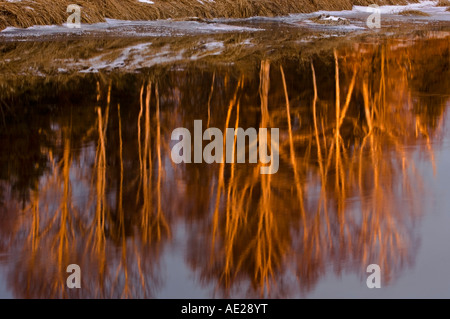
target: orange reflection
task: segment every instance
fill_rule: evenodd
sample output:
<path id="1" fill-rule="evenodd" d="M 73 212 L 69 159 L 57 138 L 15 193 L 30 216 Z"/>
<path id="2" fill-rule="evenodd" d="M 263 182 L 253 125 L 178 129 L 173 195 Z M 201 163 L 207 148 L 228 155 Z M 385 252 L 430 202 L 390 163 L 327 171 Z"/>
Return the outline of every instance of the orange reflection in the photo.
<path id="1" fill-rule="evenodd" d="M 56 117 L 53 125 L 41 130 L 53 139 L 51 145 L 41 145 L 40 150 L 47 158 L 48 167 L 28 189 L 30 196 L 23 203 L 12 194 L 13 172 L 2 186 L 3 201 L 2 210 L 9 214 L 8 222 L 0 222 L 1 249 L 15 258 L 8 270 L 10 284 L 16 297 L 96 297 L 153 297 L 163 283 L 161 265 L 165 246 L 181 244 L 175 241 L 180 224 L 187 229 L 183 244 L 187 266 L 200 277 L 198 284 L 214 288 L 213 293 L 228 296 L 280 297 L 306 293 L 328 272 L 353 271 L 364 277 L 366 266 L 375 262 L 382 267 L 385 282 L 390 283 L 413 258 L 416 239 L 412 230 L 415 217 L 420 214 L 421 178 L 414 157 L 415 149 L 425 154 L 435 170 L 433 143 L 439 136 L 450 89 L 448 69 L 436 71 L 448 61 L 449 41 L 437 38 L 426 44 L 420 42 L 399 46 L 395 40 L 388 40 L 382 45 L 360 43 L 329 52 L 325 58 L 278 62 L 265 59 L 251 72 L 245 73 L 219 66 L 204 75 L 189 68 L 151 76 L 143 75 L 130 84 L 119 77 L 97 77 L 91 105 L 84 105 L 85 120 L 73 120 L 72 113 Z M 170 133 L 177 127 L 189 127 L 199 118 L 208 121 L 208 127 L 280 128 L 279 152 L 281 169 L 274 175 L 260 175 L 260 164 L 174 165 L 170 159 Z M 67 290 L 65 266 L 72 263 L 79 264 L 82 270 L 82 290 Z M 445 73 L 438 85 L 432 87 L 436 74 Z"/>

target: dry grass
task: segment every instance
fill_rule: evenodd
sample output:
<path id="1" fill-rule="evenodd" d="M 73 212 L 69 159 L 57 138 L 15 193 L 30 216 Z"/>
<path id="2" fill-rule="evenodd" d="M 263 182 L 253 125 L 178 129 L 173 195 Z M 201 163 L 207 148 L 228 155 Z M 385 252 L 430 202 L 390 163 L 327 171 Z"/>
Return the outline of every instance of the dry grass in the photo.
<path id="1" fill-rule="evenodd" d="M 290 13 L 311 12 L 318 10 L 338 10 L 351 9 L 352 5 L 368 5 L 372 3 L 385 4 L 406 4 L 405 0 L 342 0 L 338 1 L 322 0 L 301 0 L 297 1 L 291 0 L 243 0 L 239 1 L 231 0 L 218 0 L 214 2 L 204 1 L 203 4 L 195 0 L 160 0 L 151 5 L 133 0 L 104 0 L 93 2 L 86 0 L 61 0 L 57 1 L 47 0 L 40 0 L 32 1 L 26 0 L 21 2 L 13 3 L 0 0 L 0 31 L 8 26 L 19 27 L 29 27 L 33 25 L 45 25 L 65 23 L 69 15 L 66 11 L 67 5 L 75 3 L 82 7 L 82 23 L 91 23 L 102 22 L 106 18 L 129 20 L 149 20 L 173 18 L 182 18 L 197 17 L 201 18 L 267 16 L 285 15 Z"/>
<path id="2" fill-rule="evenodd" d="M 399 13 L 400 15 L 409 16 L 430 16 L 430 14 L 417 10 L 406 10 Z"/>
<path id="3" fill-rule="evenodd" d="M 437 6 L 448 7 L 450 6 L 450 1 L 448 0 L 439 0 L 437 4 Z"/>

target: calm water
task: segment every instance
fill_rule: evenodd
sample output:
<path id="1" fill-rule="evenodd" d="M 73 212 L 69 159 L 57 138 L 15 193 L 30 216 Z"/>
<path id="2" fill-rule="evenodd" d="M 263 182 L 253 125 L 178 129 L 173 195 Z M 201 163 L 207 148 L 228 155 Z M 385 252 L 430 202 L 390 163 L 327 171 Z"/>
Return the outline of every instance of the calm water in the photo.
<path id="1" fill-rule="evenodd" d="M 450 297 L 450 231 L 450 167 L 450 114 L 450 39 L 448 33 L 434 32 L 418 38 L 368 39 L 329 47 L 308 56 L 288 54 L 245 64 L 183 62 L 131 72 L 113 72 L 61 74 L 47 77 L 21 76 L 2 79 L 0 105 L 0 298 L 98 298 L 296 297 Z M 261 164 L 174 164 L 171 159 L 171 132 L 180 126 L 192 130 L 197 118 L 207 127 L 280 128 L 280 170 L 274 175 L 259 175 Z M 66 289 L 66 268 L 70 263 L 81 266 L 82 290 Z M 382 274 L 382 289 L 366 288 L 366 266 L 378 263 Z"/>

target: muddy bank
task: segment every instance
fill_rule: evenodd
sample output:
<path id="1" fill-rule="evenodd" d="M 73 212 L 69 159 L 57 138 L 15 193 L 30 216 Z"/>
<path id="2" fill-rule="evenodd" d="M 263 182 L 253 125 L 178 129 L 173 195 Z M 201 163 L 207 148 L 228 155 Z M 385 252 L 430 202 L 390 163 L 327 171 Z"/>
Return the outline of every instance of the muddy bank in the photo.
<path id="1" fill-rule="evenodd" d="M 311 29 L 308 20 L 282 22 L 278 21 L 248 22 L 233 26 L 246 31 L 218 33 L 214 32 L 176 36 L 175 31 L 173 36 L 115 36 L 119 33 L 128 34 L 122 27 L 116 32 L 93 34 L 68 35 L 64 33 L 57 35 L 53 34 L 46 36 L 37 33 L 36 36 L 25 35 L 17 42 L 17 37 L 7 38 L 0 45 L 0 82 L 4 83 L 18 76 L 58 77 L 81 73 L 139 72 L 150 69 L 169 69 L 184 63 L 199 65 L 211 64 L 221 66 L 234 65 L 240 70 L 247 70 L 259 65 L 261 60 L 268 59 L 274 62 L 292 57 L 308 61 L 313 57 L 320 57 L 331 52 L 335 47 L 360 42 L 376 42 L 392 38 L 401 39 L 407 43 L 430 37 L 449 38 L 450 29 L 441 23 L 419 25 L 410 22 L 400 23 L 394 19 L 390 25 L 385 21 L 382 29 L 376 32 L 357 26 L 364 24 L 363 20 L 350 19 L 352 24 L 348 26 L 324 26 L 316 23 Z M 201 28 L 210 25 L 222 30 L 224 25 L 201 23 Z M 144 34 L 151 31 L 147 29 Z"/>
<path id="2" fill-rule="evenodd" d="M 382 5 L 407 4 L 405 0 L 340 0 L 336 1 L 328 0 L 263 0 L 259 1 L 251 0 L 244 0 L 240 1 L 230 0 L 159 0 L 151 1 L 125 0 L 100 0 L 95 2 L 83 0 L 61 0 L 57 1 L 47 0 L 25 1 L 12 2 L 0 1 L 0 31 L 10 26 L 24 28 L 36 25 L 59 25 L 65 23 L 69 15 L 66 11 L 68 4 L 76 4 L 81 6 L 81 23 L 91 23 L 104 22 L 106 18 L 124 20 L 150 20 L 174 18 L 183 19 L 191 17 L 208 18 L 241 18 L 257 16 L 277 16 L 295 13 L 306 13 L 321 10 L 349 10 L 354 5 L 369 5 L 374 3 Z"/>

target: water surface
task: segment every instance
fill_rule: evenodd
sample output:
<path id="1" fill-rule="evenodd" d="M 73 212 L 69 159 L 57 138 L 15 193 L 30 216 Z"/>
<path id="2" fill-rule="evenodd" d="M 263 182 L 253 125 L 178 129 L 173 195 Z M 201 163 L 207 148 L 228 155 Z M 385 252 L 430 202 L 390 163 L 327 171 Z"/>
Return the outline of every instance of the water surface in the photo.
<path id="1" fill-rule="evenodd" d="M 311 32 L 305 43 L 282 28 L 278 31 L 291 45 L 272 43 L 262 47 L 255 33 L 208 36 L 207 40 L 196 37 L 180 39 L 80 39 L 0 44 L 3 53 L 0 104 L 0 296 L 18 298 L 179 298 L 242 297 L 450 297 L 450 280 L 446 272 L 450 268 L 449 238 L 450 134 L 448 129 L 450 98 L 450 34 L 439 28 L 398 36 L 320 37 Z M 280 168 L 275 175 L 260 175 L 261 164 L 174 164 L 171 159 L 171 132 L 180 126 L 193 130 L 194 120 L 202 120 L 205 127 L 280 128 Z M 82 290 L 66 289 L 66 268 L 68 264 L 81 265 Z M 367 289 L 367 265 L 379 264 L 382 272 L 382 289 Z M 107 64 L 82 64 L 100 52 Z M 206 53 L 193 60 L 189 50 Z M 123 62 L 111 68 L 111 61 Z M 39 58 L 34 52 L 45 52 Z M 84 45 L 85 51 L 74 50 Z M 142 51 L 125 50 L 132 47 Z"/>

